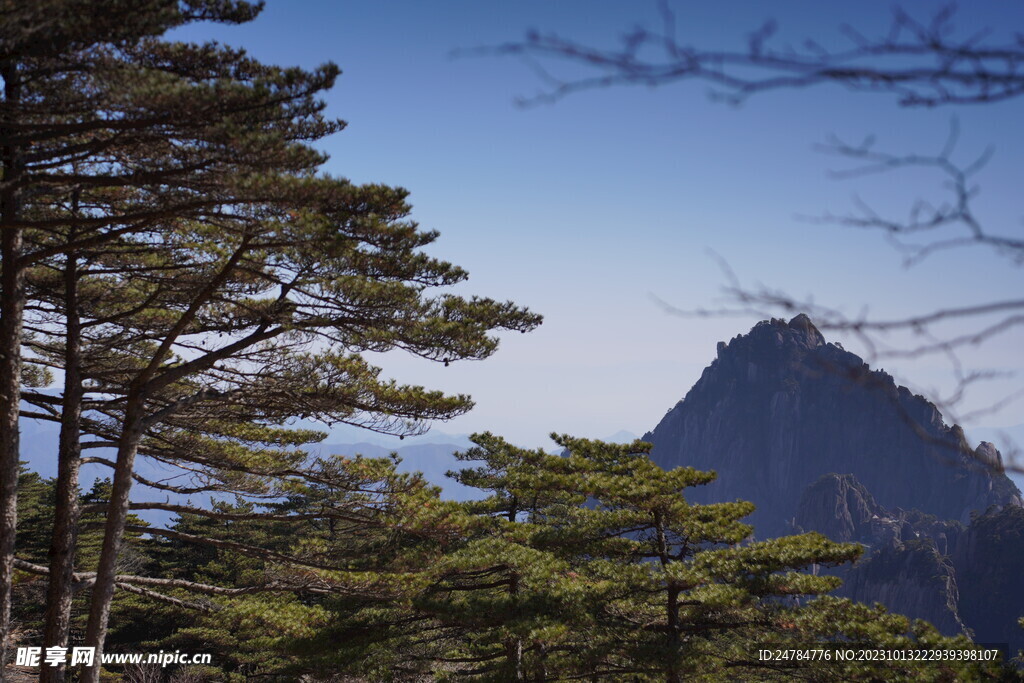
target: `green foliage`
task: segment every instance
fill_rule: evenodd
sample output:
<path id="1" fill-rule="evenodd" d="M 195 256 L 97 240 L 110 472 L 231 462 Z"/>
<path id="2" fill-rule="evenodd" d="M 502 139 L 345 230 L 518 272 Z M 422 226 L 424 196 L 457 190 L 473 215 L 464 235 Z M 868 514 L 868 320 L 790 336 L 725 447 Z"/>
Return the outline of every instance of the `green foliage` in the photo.
<path id="1" fill-rule="evenodd" d="M 753 648 L 769 636 L 797 645 L 826 640 L 943 647 L 967 641 L 943 639 L 925 625 L 835 600 L 803 601 L 835 588 L 836 580 L 806 572 L 807 567 L 851 562 L 862 550 L 812 534 L 750 543 L 749 502 L 691 505 L 684 492 L 714 480 L 714 473 L 655 467 L 641 442 L 620 446 L 556 435 L 564 455 L 521 449 L 487 433 L 461 459 L 478 464 L 452 476 L 487 495 L 467 505 L 444 501 L 421 477 L 397 473 L 394 460 L 336 456 L 312 459 L 304 449 L 323 434 L 288 427 L 296 418 L 355 424 L 404 435 L 469 410 L 471 399 L 387 380 L 361 354 L 397 350 L 444 363 L 487 358 L 497 347 L 496 330 L 533 330 L 541 318 L 514 304 L 446 292 L 469 277 L 461 268 L 423 253 L 438 237 L 410 220 L 406 191 L 378 184 L 359 185 L 320 172 L 325 157 L 310 144 L 344 126 L 323 116 L 322 96 L 339 73 L 331 63 L 311 71 L 262 64 L 234 48 L 163 41 L 164 32 L 198 20 L 244 23 L 258 14 L 259 3 L 217 0 L 1 2 L 3 8 L 4 176 L 11 188 L 2 220 L 25 241 L 5 252 L 5 273 L 16 271 L 27 287 L 2 292 L 5 312 L 30 303 L 12 338 L 24 344 L 24 387 L 45 386 L 58 374 L 70 379 L 65 394 L 23 392 L 25 402 L 50 415 L 62 412 L 72 442 L 84 435 L 118 447 L 117 475 L 85 494 L 77 539 L 75 565 L 80 572 L 113 558 L 94 585 L 96 595 L 116 585 L 109 649 L 163 648 L 216 654 L 217 676 L 230 680 L 350 674 L 376 680 L 422 676 L 502 681 L 582 678 L 645 680 L 768 678 L 793 671 L 752 661 Z M 168 529 L 148 527 L 125 508 L 136 454 L 179 468 L 183 477 L 148 483 L 153 489 L 188 495 L 218 494 L 208 505 L 135 502 L 130 508 L 168 510 L 180 515 Z M 55 493 L 55 483 L 24 473 L 20 482 L 19 559 L 45 565 L 56 493 L 76 492 L 77 480 Z M 810 677 L 911 680 L 922 668 L 870 664 L 800 669 Z M 17 574 L 17 619 L 24 632 L 38 631 L 43 569 Z M 80 573 L 71 621 L 80 630 L 90 583 Z M 89 630 L 102 645 L 106 613 L 95 609 Z M 951 665 L 940 670 L 951 679 L 985 672 Z M 78 461 L 80 443 L 63 444 L 61 462 Z M 4 405 L 20 407 L 19 387 L 6 387 Z M 98 523 L 113 518 L 105 538 Z"/>
<path id="2" fill-rule="evenodd" d="M 432 519 L 458 536 L 417 556 L 428 582 L 385 604 L 333 599 L 323 604 L 333 617 L 313 637 L 297 641 L 298 671 L 345 671 L 374 680 L 405 676 L 498 681 L 588 679 L 615 680 L 787 680 L 794 674 L 814 680 L 971 680 L 1005 675 L 996 664 L 905 662 L 760 662 L 756 651 L 770 644 L 801 649 L 829 643 L 854 643 L 870 647 L 951 649 L 971 647 L 965 638 L 944 638 L 926 624 L 833 598 L 807 600 L 836 588 L 839 580 L 806 572 L 807 567 L 848 562 L 862 554 L 859 546 L 833 543 L 816 533 L 749 543 L 750 527 L 739 521 L 753 509 L 747 502 L 692 506 L 685 499 L 686 488 L 711 482 L 715 475 L 682 467 L 666 473 L 646 458 L 648 444 L 615 445 L 556 436 L 562 455 L 517 448 L 490 434 L 474 435 L 476 446 L 458 457 L 475 465 L 450 475 L 490 495 L 463 505 L 463 515 L 446 511 Z"/>
<path id="3" fill-rule="evenodd" d="M 557 436 L 563 455 L 516 448 L 491 434 L 473 436 L 477 446 L 458 456 L 472 466 L 452 475 L 489 495 L 468 503 L 445 501 L 418 476 L 396 473 L 396 460 L 340 456 L 320 458 L 288 492 L 269 501 L 214 502 L 207 511 L 182 513 L 165 533 L 132 540 L 134 573 L 227 589 L 219 595 L 182 586 L 160 589 L 166 595 L 206 606 L 202 612 L 119 592 L 109 646 L 115 650 L 182 650 L 214 653 L 213 677 L 225 680 L 324 678 L 341 673 L 375 681 L 410 678 L 492 680 L 751 680 L 1010 680 L 1012 675 L 992 663 L 867 661 L 758 661 L 758 650 L 819 647 L 970 649 L 967 638 L 945 638 L 928 625 L 849 601 L 817 596 L 835 587 L 838 580 L 806 572 L 807 566 L 846 562 L 860 555 L 860 547 L 833 543 L 816 533 L 749 543 L 750 527 L 740 521 L 752 508 L 745 502 L 695 506 L 686 502 L 685 489 L 711 481 L 714 475 L 685 468 L 662 472 L 646 456 L 646 444 L 614 445 Z M 46 482 L 26 474 L 22 499 L 46 519 Z M 80 554 L 95 553 L 95 531 L 83 531 Z M 100 484 L 85 501 L 102 500 L 108 485 Z"/>
<path id="4" fill-rule="evenodd" d="M 459 416 L 472 406 L 471 398 L 398 383 L 365 361 L 363 353 L 399 350 L 441 362 L 484 359 L 497 350 L 496 330 L 529 331 L 541 318 L 516 304 L 442 291 L 467 279 L 465 270 L 423 252 L 438 236 L 410 221 L 406 190 L 375 184 L 359 185 L 321 172 L 325 157 L 312 143 L 343 128 L 343 122 L 325 117 L 323 96 L 340 72 L 332 63 L 310 70 L 267 65 L 213 41 L 200 45 L 163 40 L 164 32 L 196 21 L 245 22 L 257 16 L 260 3 L 208 0 L 93 3 L 65 0 L 17 4 L 2 0 L 3 156 L 5 236 L 4 271 L 20 283 L 1 292 L 9 359 L 22 341 L 26 382 L 38 385 L 61 374 L 64 392 L 22 392 L 10 385 L 0 395 L 11 434 L 21 401 L 62 420 L 61 473 L 52 561 L 70 573 L 69 553 L 77 526 L 73 500 L 82 434 L 117 446 L 116 461 L 93 459 L 114 469 L 113 488 L 104 502 L 107 524 L 95 577 L 88 643 L 102 648 L 125 532 L 140 533 L 141 526 L 126 517 L 135 459 L 139 454 L 179 468 L 187 484 L 146 483 L 176 493 L 233 493 L 242 497 L 239 511 L 193 510 L 212 519 L 245 514 L 246 497 L 270 499 L 299 492 L 313 473 L 299 447 L 318 439 L 310 431 L 284 428 L 296 419 L 344 422 L 402 435 L 424 431 L 427 421 Z M 287 564 L 311 549 L 269 550 L 272 541 L 258 536 L 248 543 L 222 541 L 218 547 Z M 70 594 L 64 571 L 52 570 L 50 583 L 62 597 Z M 0 460 L 8 472 L 16 462 L 15 442 L 8 439 Z M 211 540 L 199 534 L 162 534 L 185 544 Z M 1 503 L 10 507 L 14 493 L 5 488 Z M 2 566 L 14 559 L 6 542 Z"/>
<path id="5" fill-rule="evenodd" d="M 493 679 L 576 676 L 676 676 L 711 666 L 716 641 L 723 633 L 771 625 L 773 600 L 788 596 L 818 594 L 836 587 L 835 579 L 792 572 L 813 563 L 836 564 L 859 556 L 860 547 L 835 544 L 815 534 L 744 545 L 752 529 L 739 521 L 754 509 L 746 502 L 691 506 L 685 499 L 685 489 L 713 481 L 714 474 L 681 467 L 666 473 L 647 457 L 649 445 L 639 442 L 622 446 L 553 435 L 565 455 L 519 449 L 490 434 L 474 436 L 477 447 L 459 457 L 485 463 L 454 475 L 459 482 L 492 492 L 485 500 L 469 504 L 485 537 L 471 542 L 446 560 L 447 573 L 420 607 L 461 628 L 465 642 L 454 658 L 474 661 L 466 671 Z"/>
<path id="6" fill-rule="evenodd" d="M 46 479 L 24 469 L 19 480 L 19 529 L 18 538 L 19 558 L 46 567 L 51 534 L 56 483 L 54 479 Z M 46 602 L 46 577 L 22 571 L 16 574 L 14 590 L 15 598 L 12 613 L 22 641 L 26 643 L 36 643 L 43 627 L 41 606 Z M 137 642 L 139 624 L 147 621 L 145 616 L 149 603 L 127 593 L 119 594 L 113 605 L 116 623 L 111 635 L 111 642 Z M 83 566 L 94 565 L 98 557 L 103 537 L 102 526 L 104 517 L 101 512 L 91 511 L 83 515 L 76 547 L 76 562 Z M 150 562 L 141 533 L 136 531 L 126 534 L 126 542 L 119 559 L 119 572 L 135 573 Z M 84 629 L 90 594 L 88 587 L 83 585 L 77 593 L 72 608 L 72 628 L 79 636 Z M 89 491 L 80 496 L 82 505 L 104 505 L 109 498 L 110 480 L 97 480 Z M 131 522 L 143 529 L 147 525 L 144 521 L 132 514 Z"/>

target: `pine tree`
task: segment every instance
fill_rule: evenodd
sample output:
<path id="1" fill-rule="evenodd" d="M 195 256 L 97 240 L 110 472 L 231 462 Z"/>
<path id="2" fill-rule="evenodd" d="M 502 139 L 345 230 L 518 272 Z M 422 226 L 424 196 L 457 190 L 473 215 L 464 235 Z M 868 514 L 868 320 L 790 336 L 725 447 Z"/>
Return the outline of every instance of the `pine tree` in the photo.
<path id="1" fill-rule="evenodd" d="M 488 433 L 472 437 L 477 446 L 458 457 L 484 464 L 454 474 L 459 481 L 491 493 L 486 499 L 467 504 L 479 523 L 458 548 L 446 553 L 432 571 L 436 579 L 414 603 L 417 614 L 432 619 L 421 628 L 419 656 L 434 661 L 434 674 L 447 671 L 481 680 L 558 680 L 571 677 L 622 680 L 765 680 L 797 674 L 817 680 L 891 680 L 997 678 L 1006 674 L 997 663 L 884 661 L 761 662 L 755 653 L 769 643 L 796 648 L 851 642 L 878 647 L 964 650 L 972 646 L 966 637 L 944 638 L 926 624 L 830 598 L 806 601 L 836 588 L 839 580 L 805 571 L 812 566 L 851 562 L 862 553 L 860 546 L 834 543 L 815 533 L 750 543 L 751 528 L 740 520 L 752 511 L 750 503 L 688 504 L 684 490 L 711 482 L 716 475 L 687 468 L 663 471 L 647 458 L 648 443 L 617 445 L 553 435 L 563 452 L 560 456 L 517 448 Z"/>
<path id="2" fill-rule="evenodd" d="M 0 113 L 0 163 L 4 172 L 0 189 L 0 526 L 0 649 L 6 647 L 17 508 L 18 419 L 22 370 L 21 345 L 26 270 L 51 255 L 102 243 L 117 235 L 131 233 L 163 218 L 215 211 L 232 197 L 246 194 L 242 178 L 268 169 L 302 171 L 315 167 L 321 157 L 302 143 L 341 128 L 339 123 L 322 119 L 316 93 L 329 86 L 338 71 L 332 64 L 312 72 L 264 67 L 243 54 L 213 44 L 198 46 L 159 42 L 156 37 L 171 28 L 202 20 L 236 23 L 253 18 L 259 6 L 244 2 L 149 0 L 143 2 L 48 0 L 27 3 L 4 0 L 0 28 L 0 76 L 4 84 Z M 64 228 L 72 222 L 65 216 L 32 216 L 34 209 L 82 188 L 136 188 L 135 201 L 118 212 L 88 214 L 74 219 L 80 231 L 70 244 L 32 249 L 25 239 L 32 233 Z"/>
<path id="3" fill-rule="evenodd" d="M 29 645 L 37 643 L 45 627 L 45 621 L 38 607 L 45 602 L 48 586 L 46 566 L 54 520 L 54 506 L 58 487 L 56 479 L 46 479 L 24 469 L 19 479 L 19 556 L 15 563 L 16 571 L 14 586 L 13 621 L 23 643 Z M 81 532 L 76 538 L 76 554 L 82 564 L 95 564 L 102 544 L 102 513 L 88 510 L 80 519 Z M 115 641 L 136 636 L 140 618 L 144 615 L 133 595 L 126 593 L 118 596 L 113 610 L 122 618 L 114 635 Z M 125 550 L 119 559 L 119 572 L 131 571 L 145 561 L 145 544 L 140 539 L 148 525 L 133 514 L 132 521 L 134 529 L 125 539 Z M 83 634 L 88 611 L 89 579 L 80 575 L 72 578 L 73 600 L 68 610 L 69 629 Z M 89 491 L 81 495 L 79 504 L 88 508 L 105 505 L 110 493 L 110 479 L 95 481 Z"/>
<path id="4" fill-rule="evenodd" d="M 420 476 L 396 473 L 394 460 L 339 456 L 323 458 L 318 465 L 319 481 L 295 485 L 290 494 L 274 502 L 219 503 L 207 515 L 184 512 L 166 534 L 157 533 L 147 553 L 156 560 L 146 573 L 181 582 L 224 587 L 208 596 L 209 611 L 199 611 L 156 605 L 163 631 L 148 634 L 150 648 L 213 651 L 220 677 L 280 676 L 293 679 L 314 669 L 313 660 L 326 670 L 372 672 L 374 678 L 388 678 L 391 663 L 401 660 L 373 640 L 359 637 L 368 620 L 381 627 L 381 614 L 393 615 L 400 623 L 407 618 L 411 596 L 423 589 L 428 577 L 424 570 L 439 557 L 443 539 L 452 534 L 442 526 L 438 508 L 456 507 L 439 501 L 436 487 L 427 486 Z M 345 633 L 343 653 L 334 640 L 338 633 Z M 174 594 L 194 599 L 186 585 Z"/>
<path id="5" fill-rule="evenodd" d="M 102 646 L 114 581 L 113 568 L 125 520 L 135 455 L 144 440 L 185 442 L 199 415 L 228 440 L 237 437 L 245 422 L 274 423 L 295 415 L 357 421 L 385 431 L 418 430 L 422 420 L 449 417 L 468 408 L 470 400 L 385 382 L 353 352 L 397 348 L 440 361 L 487 357 L 497 344 L 487 333 L 494 329 L 531 329 L 540 319 L 512 305 L 477 298 L 429 297 L 422 292 L 464 280 L 465 272 L 417 252 L 436 237 L 406 221 L 405 192 L 381 186 L 359 186 L 314 174 L 323 157 L 307 144 L 342 127 L 323 117 L 318 94 L 331 85 L 338 70 L 332 64 L 312 72 L 266 66 L 223 46 L 160 42 L 163 31 L 195 20 L 244 21 L 255 16 L 256 6 L 241 2 L 86 3 L 56 0 L 5 10 L 2 61 L 6 93 L 0 113 L 4 166 L 3 328 L 0 403 L 4 416 L 0 459 L 7 470 L 16 459 L 26 273 L 46 266 L 65 276 L 51 301 L 59 317 L 38 325 L 44 337 L 27 360 L 71 368 L 59 410 L 65 422 L 58 532 L 51 570 L 53 614 L 66 610 L 74 524 L 75 434 L 82 430 L 76 405 L 90 409 L 97 434 L 119 443 L 107 531 L 96 584 L 89 644 Z M 104 267 L 114 291 L 128 294 L 121 307 L 87 311 L 75 291 L 89 275 L 89 261 Z M 0 589 L 9 594 L 16 492 L 4 477 Z M 115 397 L 104 404 L 75 390 L 76 343 L 100 348 L 106 364 L 82 369 L 81 382 Z M 325 342 L 345 351 L 309 352 L 302 347 Z M 77 327 L 93 327 L 92 340 L 73 339 Z M 66 638 L 66 625 L 54 622 L 54 643 Z"/>
<path id="6" fill-rule="evenodd" d="M 751 509 L 748 503 L 688 506 L 684 489 L 714 476 L 685 468 L 661 472 L 645 457 L 646 443 L 618 446 L 558 436 L 563 455 L 520 449 L 488 434 L 473 437 L 478 446 L 459 457 L 482 464 L 455 475 L 492 495 L 465 505 L 444 500 L 418 476 L 396 474 L 393 461 L 338 456 L 318 461 L 319 476 L 293 480 L 291 493 L 263 503 L 219 503 L 201 515 L 183 509 L 178 523 L 149 543 L 148 587 L 162 580 L 166 595 L 178 597 L 135 633 L 150 647 L 213 650 L 220 668 L 213 675 L 228 678 L 348 674 L 375 680 L 409 677 L 544 681 L 577 678 L 619 680 L 791 680 L 1008 680 L 1011 675 L 994 663 L 962 661 L 758 659 L 759 649 L 871 648 L 966 651 L 973 647 L 966 637 L 946 638 L 924 623 L 834 598 L 805 599 L 834 587 L 838 580 L 798 571 L 809 563 L 843 562 L 859 555 L 860 547 L 831 543 L 815 533 L 750 544 L 750 528 L 737 520 Z"/>
<path id="7" fill-rule="evenodd" d="M 261 427 L 296 417 L 365 424 L 386 431 L 418 429 L 421 420 L 451 417 L 469 408 L 469 399 L 386 382 L 356 352 L 399 348 L 442 361 L 487 357 L 497 345 L 486 333 L 493 328 L 530 329 L 536 317 L 509 304 L 444 296 L 428 299 L 424 288 L 445 286 L 463 279 L 466 273 L 446 263 L 423 257 L 416 250 L 436 237 L 398 219 L 407 209 L 398 193 L 377 187 L 357 189 L 344 185 L 357 211 L 334 209 L 340 225 L 319 214 L 284 222 L 246 223 L 235 236 L 223 235 L 216 244 L 200 239 L 202 230 L 167 232 L 155 252 L 166 252 L 191 265 L 188 278 L 167 278 L 167 268 L 159 271 L 166 284 L 144 298 L 123 301 L 132 314 L 118 316 L 112 337 L 109 324 L 99 327 L 102 364 L 82 372 L 99 398 L 88 403 L 102 418 L 118 449 L 106 542 L 93 603 L 109 602 L 117 540 L 126 513 L 135 455 L 145 442 L 171 462 L 190 462 L 216 470 L 220 466 L 271 476 L 273 468 L 245 461 L 237 439 L 260 442 L 261 434 L 282 437 Z M 132 267 L 116 274 L 112 292 L 138 286 L 147 279 Z M 92 644 L 102 641 L 101 625 L 91 630 Z M 102 608 L 96 608 L 92 624 L 103 624 Z M 335 190 L 339 181 L 324 180 L 320 185 Z M 322 343 L 345 347 L 344 355 Z M 108 253 L 103 268 L 112 272 Z"/>

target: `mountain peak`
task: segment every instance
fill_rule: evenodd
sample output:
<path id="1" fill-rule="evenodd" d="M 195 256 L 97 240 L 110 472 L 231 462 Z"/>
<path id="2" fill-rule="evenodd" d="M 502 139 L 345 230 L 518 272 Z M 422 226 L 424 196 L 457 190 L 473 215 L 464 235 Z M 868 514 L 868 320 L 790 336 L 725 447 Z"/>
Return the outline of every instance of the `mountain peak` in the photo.
<path id="1" fill-rule="evenodd" d="M 803 334 L 809 346 L 814 347 L 825 344 L 825 340 L 823 336 L 806 314 L 800 313 L 789 321 L 788 325 L 790 329 Z"/>

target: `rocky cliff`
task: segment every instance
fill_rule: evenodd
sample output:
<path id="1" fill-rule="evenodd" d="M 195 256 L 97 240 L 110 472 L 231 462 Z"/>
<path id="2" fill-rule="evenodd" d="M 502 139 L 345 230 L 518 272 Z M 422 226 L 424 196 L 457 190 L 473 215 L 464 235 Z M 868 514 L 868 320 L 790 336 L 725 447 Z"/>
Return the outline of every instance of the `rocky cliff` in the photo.
<path id="1" fill-rule="evenodd" d="M 805 315 L 787 322 L 778 319 L 759 323 L 747 334 L 719 344 L 717 357 L 687 394 L 643 440 L 653 443 L 652 458 L 665 468 L 686 465 L 719 473 L 716 482 L 687 494 L 693 503 L 748 499 L 758 506 L 749 520 L 759 539 L 814 529 L 838 541 L 863 543 L 868 551 L 857 565 L 836 570 L 845 581 L 838 594 L 868 603 L 881 602 L 893 611 L 930 621 L 945 633 L 973 632 L 979 642 L 1009 642 L 1016 647 L 1024 645 L 1015 620 L 1024 613 L 1024 511 L 1019 490 L 1003 473 L 1000 453 L 987 442 L 972 450 L 959 427 L 946 425 L 934 404 L 898 385 L 887 373 L 870 369 L 861 358 L 826 340 Z"/>
<path id="2" fill-rule="evenodd" d="M 965 632 L 967 628 L 961 617 L 959 589 L 956 570 L 949 556 L 965 528 L 957 520 L 943 521 L 917 511 L 889 510 L 877 504 L 870 492 L 851 474 L 833 474 L 822 476 L 804 492 L 794 522 L 794 532 L 817 531 L 837 541 L 862 543 L 867 551 L 862 560 L 852 566 L 844 566 L 829 571 L 843 579 L 843 585 L 835 594 L 865 603 L 881 602 L 894 611 L 928 621 L 947 634 Z"/>
<path id="3" fill-rule="evenodd" d="M 1016 624 L 1024 614 L 1024 508 L 1016 505 L 993 507 L 982 515 L 973 515 L 968 526 L 954 520 L 941 520 L 914 510 L 886 509 L 877 504 L 871 495 L 852 475 L 828 474 L 813 484 L 803 494 L 794 523 L 794 531 L 818 531 L 838 541 L 862 543 L 866 548 L 865 557 L 855 565 L 828 570 L 845 581 L 836 594 L 864 603 L 882 602 L 897 612 L 927 620 L 946 633 L 968 632 L 980 643 L 1008 643 L 1012 652 L 1024 648 L 1024 631 Z"/>
<path id="4" fill-rule="evenodd" d="M 961 535 L 951 555 L 952 563 L 956 569 L 960 593 L 959 609 L 962 619 L 972 629 L 976 641 L 992 643 L 1008 642 L 1012 650 L 1024 649 L 1024 630 L 1017 623 L 1024 614 L 1024 507 L 1007 506 L 1001 509 L 994 509 L 974 519 L 965 533 Z"/>
<path id="5" fill-rule="evenodd" d="M 980 456 L 967 445 L 960 427 L 945 425 L 936 406 L 895 383 L 887 373 L 871 370 L 861 358 L 826 340 L 805 315 L 799 315 L 789 322 L 774 320 L 759 323 L 747 334 L 719 344 L 717 357 L 690 391 L 644 439 L 654 444 L 653 458 L 665 468 L 686 465 L 719 472 L 719 479 L 691 496 L 695 503 L 739 499 L 754 501 L 758 509 L 750 519 L 758 538 L 787 534 L 805 488 L 829 472 L 852 473 L 885 508 L 915 509 L 944 518 L 969 522 L 971 511 L 984 512 L 989 506 L 1021 501 L 1014 483 L 987 461 L 999 455 L 986 450 Z"/>

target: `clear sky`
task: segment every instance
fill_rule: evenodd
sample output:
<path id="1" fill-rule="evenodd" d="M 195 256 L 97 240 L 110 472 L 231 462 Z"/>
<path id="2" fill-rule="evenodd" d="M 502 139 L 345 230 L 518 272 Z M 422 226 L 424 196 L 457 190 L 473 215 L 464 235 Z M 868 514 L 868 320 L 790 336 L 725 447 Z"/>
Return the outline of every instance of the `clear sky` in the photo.
<path id="1" fill-rule="evenodd" d="M 890 96 L 855 94 L 833 87 L 766 93 L 737 108 L 709 101 L 702 83 L 592 91 L 526 110 L 513 105 L 515 97 L 535 93 L 542 85 L 528 67 L 514 57 L 452 56 L 452 51 L 520 39 L 530 27 L 610 46 L 633 25 L 656 25 L 655 2 L 595 0 L 488 2 L 461 0 L 269 0 L 262 16 L 245 27 L 191 27 L 179 36 L 241 45 L 263 61 L 310 67 L 328 60 L 339 64 L 344 74 L 328 98 L 328 112 L 349 122 L 348 129 L 322 144 L 332 157 L 325 170 L 361 182 L 382 182 L 409 188 L 416 221 L 443 234 L 430 252 L 469 269 L 472 278 L 461 291 L 517 301 L 545 315 L 545 324 L 531 335 L 507 337 L 494 358 L 446 368 L 400 357 L 377 359 L 395 379 L 475 396 L 475 411 L 439 428 L 447 432 L 494 431 L 526 445 L 542 445 L 550 430 L 600 438 L 623 429 L 639 434 L 654 427 L 713 359 L 716 342 L 746 331 L 757 319 L 693 320 L 667 315 L 652 299 L 652 294 L 681 308 L 720 306 L 723 277 L 709 249 L 720 254 L 747 285 L 760 283 L 836 306 L 893 315 L 1012 296 L 1020 292 L 1022 270 L 980 248 L 951 252 L 908 270 L 881 235 L 798 221 L 797 214 L 843 213 L 856 193 L 880 208 L 906 211 L 913 199 L 936 185 L 929 178 L 904 176 L 839 182 L 826 176 L 839 163 L 813 150 L 830 132 L 855 141 L 874 133 L 881 148 L 899 152 L 933 152 L 942 146 L 954 114 L 961 124 L 960 159 L 969 160 L 993 143 L 997 153 L 979 177 L 978 211 L 992 229 L 1019 234 L 1024 208 L 1019 192 L 1024 170 L 1024 100 L 983 107 L 901 111 Z M 891 16 L 889 3 L 794 0 L 776 3 L 675 0 L 681 40 L 709 47 L 742 45 L 746 35 L 769 17 L 779 20 L 782 42 L 812 37 L 826 45 L 841 45 L 840 24 L 847 21 L 871 36 L 885 29 Z M 998 36 L 1024 29 L 1024 5 L 999 0 L 964 3 L 957 24 L 967 31 L 990 25 Z M 964 357 L 969 368 L 1021 370 L 1020 334 L 998 340 Z M 949 365 L 929 358 L 912 364 L 885 362 L 885 368 L 919 389 L 948 387 Z M 965 405 L 969 410 L 1021 387 L 1020 375 L 982 388 Z M 980 420 L 980 424 L 1011 425 L 1024 422 L 1024 401 Z M 936 2 L 905 4 L 912 13 L 928 14 Z"/>

